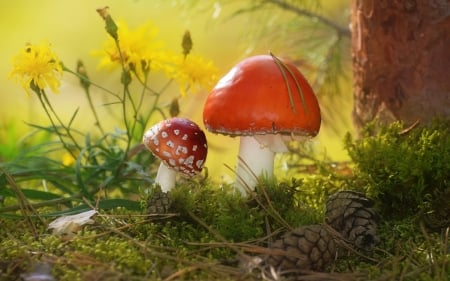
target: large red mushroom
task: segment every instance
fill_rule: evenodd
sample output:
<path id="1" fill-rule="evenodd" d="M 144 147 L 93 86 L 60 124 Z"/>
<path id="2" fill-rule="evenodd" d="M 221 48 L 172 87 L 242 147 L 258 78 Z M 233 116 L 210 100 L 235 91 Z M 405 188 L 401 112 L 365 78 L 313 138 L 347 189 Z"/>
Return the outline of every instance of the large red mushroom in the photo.
<path id="1" fill-rule="evenodd" d="M 184 176 L 191 177 L 201 172 L 207 156 L 207 141 L 204 132 L 200 129 L 198 125 L 188 119 L 176 117 L 159 122 L 144 133 L 143 140 L 144 145 L 157 157 L 161 160 L 161 162 L 155 179 L 155 183 L 160 185 L 162 192 L 169 192 L 175 185 L 177 171 Z"/>
<path id="2" fill-rule="evenodd" d="M 288 151 L 284 141 L 298 139 L 298 137 L 313 137 L 319 132 L 321 121 L 320 108 L 316 97 L 310 85 L 297 68 L 291 63 L 280 59 L 271 54 L 254 56 L 243 60 L 231 69 L 218 83 L 208 96 L 204 106 L 203 119 L 206 129 L 211 132 L 240 137 L 240 144 L 238 162 L 236 173 L 236 188 L 245 194 L 256 186 L 259 176 L 264 175 L 268 177 L 273 177 L 274 153 Z"/>

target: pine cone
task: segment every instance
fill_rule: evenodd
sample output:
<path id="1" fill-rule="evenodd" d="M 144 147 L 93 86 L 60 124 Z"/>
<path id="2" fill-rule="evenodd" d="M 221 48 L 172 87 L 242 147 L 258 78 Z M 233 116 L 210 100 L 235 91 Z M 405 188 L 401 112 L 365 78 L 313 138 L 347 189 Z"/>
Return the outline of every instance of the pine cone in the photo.
<path id="1" fill-rule="evenodd" d="M 342 191 L 336 193 L 329 197 L 326 203 L 326 222 L 338 232 L 349 242 L 354 244 L 358 248 L 365 250 L 370 250 L 380 241 L 376 234 L 377 224 L 379 217 L 373 208 L 373 201 L 365 197 L 365 195 L 361 193 L 352 191 Z"/>
<path id="2" fill-rule="evenodd" d="M 168 212 L 172 201 L 170 197 L 169 193 L 164 192 L 160 191 L 155 191 L 149 198 L 147 201 L 147 213 L 150 214 L 163 214 Z"/>
<path id="3" fill-rule="evenodd" d="M 322 270 L 326 266 L 330 264 L 334 261 L 336 253 L 336 246 L 332 236 L 328 232 L 322 225 L 310 225 L 297 228 L 292 231 L 287 233 L 279 240 L 275 241 L 271 247 L 275 252 L 267 258 L 267 263 L 277 269 L 282 270 L 298 269 L 307 270 Z"/>

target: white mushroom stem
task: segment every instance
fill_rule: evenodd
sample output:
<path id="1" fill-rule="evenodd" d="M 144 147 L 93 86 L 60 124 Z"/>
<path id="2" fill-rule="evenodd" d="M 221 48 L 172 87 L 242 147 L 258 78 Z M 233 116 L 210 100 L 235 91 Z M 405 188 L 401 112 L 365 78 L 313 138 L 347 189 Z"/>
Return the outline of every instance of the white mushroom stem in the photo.
<path id="1" fill-rule="evenodd" d="M 241 192 L 242 195 L 247 195 L 249 191 L 254 189 L 258 182 L 258 178 L 262 175 L 272 176 L 273 172 L 274 154 L 267 146 L 260 145 L 254 137 L 246 136 L 240 138 L 240 142 L 238 162 L 236 172 L 236 189 Z"/>
<path id="2" fill-rule="evenodd" d="M 240 191 L 242 195 L 246 195 L 255 188 L 261 176 L 269 178 L 273 178 L 274 158 L 276 152 L 286 152 L 287 148 L 281 135 L 265 134 L 267 135 L 245 136 L 240 138 L 240 142 L 238 162 L 236 172 L 236 188 Z"/>
<path id="3" fill-rule="evenodd" d="M 163 192 L 167 192 L 174 188 L 175 186 L 176 178 L 176 174 L 177 172 L 175 170 L 168 167 L 161 161 L 160 165 L 158 169 L 156 178 L 155 179 L 155 183 L 160 185 L 162 193 Z"/>

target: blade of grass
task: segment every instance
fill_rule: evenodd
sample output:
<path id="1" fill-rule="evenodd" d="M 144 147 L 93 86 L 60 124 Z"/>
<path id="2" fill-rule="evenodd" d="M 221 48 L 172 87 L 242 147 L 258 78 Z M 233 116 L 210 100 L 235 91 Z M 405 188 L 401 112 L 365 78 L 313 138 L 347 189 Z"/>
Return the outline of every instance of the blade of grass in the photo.
<path id="1" fill-rule="evenodd" d="M 70 120 L 69 121 L 68 126 L 67 124 L 67 128 L 71 128 L 71 126 L 77 115 L 79 111 L 79 107 L 78 107 L 73 114 Z"/>
<path id="2" fill-rule="evenodd" d="M 78 188 L 80 188 L 82 194 L 86 197 L 92 200 L 93 199 L 91 194 L 89 194 L 84 182 L 81 170 L 82 170 L 82 166 L 81 161 L 84 154 L 87 150 L 87 147 L 86 147 L 82 149 L 76 160 L 75 167 L 75 175 Z"/>
<path id="3" fill-rule="evenodd" d="M 0 172 L 2 172 L 5 176 L 8 183 L 9 184 L 16 195 L 20 209 L 20 210 L 22 214 L 26 219 L 27 223 L 31 229 L 34 236 L 35 237 L 39 236 L 35 225 L 31 219 L 31 218 L 30 214 L 36 217 L 43 222 L 39 215 L 36 211 L 31 205 L 21 190 L 21 189 L 16 183 L 13 177 L 4 169 L 0 167 Z"/>
<path id="4" fill-rule="evenodd" d="M 131 211 L 142 211 L 142 208 L 140 202 L 126 199 L 106 199 L 98 201 L 98 210 L 108 210 L 121 207 Z M 84 211 L 92 210 L 92 208 L 88 203 L 83 203 L 78 206 L 60 211 L 53 212 L 44 214 L 39 214 L 39 217 L 54 217 L 66 215 L 71 215 L 80 213 Z M 79 200 L 82 198 L 81 194 L 79 195 L 67 198 L 61 198 L 33 204 L 29 204 L 33 209 L 71 202 L 75 200 Z M 22 208 L 19 206 L 10 206 L 8 207 L 0 208 L 0 217 L 15 218 L 23 218 L 24 215 L 5 213 L 7 212 L 16 211 Z M 37 212 L 36 214 L 31 215 L 27 215 L 33 217 L 38 216 Z"/>

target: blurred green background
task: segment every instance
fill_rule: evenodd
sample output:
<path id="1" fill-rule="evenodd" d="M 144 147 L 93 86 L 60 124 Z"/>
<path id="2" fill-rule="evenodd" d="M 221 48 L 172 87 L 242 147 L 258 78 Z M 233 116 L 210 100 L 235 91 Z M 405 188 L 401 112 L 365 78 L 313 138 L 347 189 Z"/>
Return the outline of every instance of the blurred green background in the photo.
<path id="1" fill-rule="evenodd" d="M 112 72 L 97 69 L 99 58 L 93 56 L 92 51 L 101 49 L 103 43 L 107 37 L 102 19 L 98 16 L 96 9 L 109 5 L 111 15 L 117 20 L 124 20 L 131 29 L 150 21 L 159 29 L 158 38 L 164 41 L 167 48 L 181 53 L 181 39 L 186 29 L 191 32 L 194 44 L 192 52 L 214 61 L 222 76 L 236 63 L 247 56 L 266 53 L 270 50 L 277 55 L 291 57 L 292 45 L 285 41 L 293 35 L 278 34 L 277 27 L 289 25 L 292 14 L 274 7 L 255 12 L 233 14 L 253 1 L 133 1 L 115 0 L 106 1 L 90 0 L 68 1 L 46 0 L 37 1 L 18 0 L 14 1 L 0 1 L 0 33 L 2 40 L 0 56 L 0 95 L 1 100 L 0 129 L 0 145 L 13 148 L 15 142 L 20 140 L 32 129 L 24 122 L 31 122 L 35 124 L 48 124 L 35 96 L 28 97 L 20 86 L 6 77 L 12 66 L 12 57 L 27 43 L 38 43 L 45 39 L 51 43 L 53 49 L 67 67 L 75 69 L 77 60 L 81 59 L 85 64 L 90 78 L 97 83 L 109 89 L 120 91 L 119 71 Z M 350 50 L 348 43 L 348 48 L 344 49 L 343 70 L 347 78 L 339 80 L 340 92 L 333 95 L 318 95 L 324 119 L 319 136 L 311 141 L 315 150 L 323 157 L 328 157 L 335 161 L 346 160 L 348 156 L 343 149 L 342 139 L 345 133 L 352 130 L 350 114 L 352 105 Z M 64 74 L 59 95 L 49 94 L 51 101 L 62 117 L 68 120 L 79 106 L 80 112 L 73 126 L 90 131 L 93 123 L 83 91 L 75 77 Z M 236 159 L 238 140 L 206 133 L 211 147 L 206 165 L 214 178 L 228 181 L 233 179 L 232 173 L 226 166 L 234 167 Z M 310 1 L 318 12 L 333 19 L 342 21 L 343 25 L 347 26 L 350 4 L 348 0 L 326 1 L 320 6 L 317 1 Z M 199 94 L 187 96 L 180 99 L 181 116 L 190 118 L 203 127 L 201 115 L 207 92 Z M 110 127 L 106 130 L 113 130 L 116 125 L 102 105 L 103 99 L 97 98 L 95 102 L 103 119 Z M 169 103 L 173 96 L 177 95 L 177 86 L 170 89 L 161 102 Z M 307 67 L 300 69 L 308 79 L 310 74 Z M 101 90 L 91 88 L 94 99 L 97 92 L 101 96 Z M 304 37 L 310 36 L 299 28 L 298 32 Z M 301 44 L 294 47 L 302 50 Z M 279 177 L 284 173 L 278 169 Z M 150 81 L 157 85 L 160 81 Z M 6 155 L 0 155 L 4 160 Z"/>

